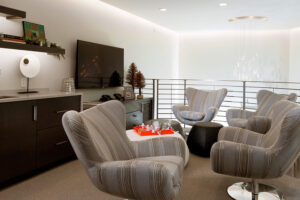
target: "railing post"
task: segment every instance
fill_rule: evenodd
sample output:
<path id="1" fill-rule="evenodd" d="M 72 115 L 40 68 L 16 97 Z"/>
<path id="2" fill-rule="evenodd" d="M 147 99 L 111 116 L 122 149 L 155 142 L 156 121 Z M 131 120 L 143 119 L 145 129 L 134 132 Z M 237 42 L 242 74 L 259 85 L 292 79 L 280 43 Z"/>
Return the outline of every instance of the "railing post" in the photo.
<path id="1" fill-rule="evenodd" d="M 152 112 L 153 114 L 154 119 L 155 117 L 154 114 L 155 116 L 156 104 L 156 100 L 157 102 L 156 97 L 156 88 L 155 83 L 156 85 L 155 80 L 156 79 L 152 79 L 153 89 L 152 93 L 153 92 L 152 96 L 153 94 L 153 110 Z"/>
<path id="2" fill-rule="evenodd" d="M 184 98 L 183 96 L 184 100 L 184 105 L 186 105 L 186 100 L 185 102 L 186 94 L 186 79 L 184 79 Z"/>
<path id="3" fill-rule="evenodd" d="M 184 100 L 184 105 L 186 105 L 186 79 L 184 79 L 184 98 L 183 96 Z M 186 124 L 184 124 L 184 129 L 186 126 Z"/>
<path id="4" fill-rule="evenodd" d="M 246 108 L 246 81 L 243 81 L 243 110 L 247 109 Z"/>
<path id="5" fill-rule="evenodd" d="M 157 79 L 157 88 L 156 103 L 156 117 L 158 120 L 159 110 L 159 106 L 158 108 L 159 102 L 159 79 Z"/>

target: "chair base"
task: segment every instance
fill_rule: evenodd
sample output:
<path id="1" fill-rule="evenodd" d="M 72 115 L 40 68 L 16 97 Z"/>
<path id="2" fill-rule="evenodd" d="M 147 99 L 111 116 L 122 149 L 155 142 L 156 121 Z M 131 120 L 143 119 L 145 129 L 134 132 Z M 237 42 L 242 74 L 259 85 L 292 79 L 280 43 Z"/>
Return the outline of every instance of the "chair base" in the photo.
<path id="1" fill-rule="evenodd" d="M 228 187 L 227 191 L 229 195 L 229 196 L 236 200 L 285 200 L 284 196 L 282 193 L 278 191 L 274 188 L 270 186 L 262 184 L 258 184 L 259 188 L 259 190 L 257 194 L 252 196 L 252 183 L 238 182 L 240 183 L 236 183 Z"/>

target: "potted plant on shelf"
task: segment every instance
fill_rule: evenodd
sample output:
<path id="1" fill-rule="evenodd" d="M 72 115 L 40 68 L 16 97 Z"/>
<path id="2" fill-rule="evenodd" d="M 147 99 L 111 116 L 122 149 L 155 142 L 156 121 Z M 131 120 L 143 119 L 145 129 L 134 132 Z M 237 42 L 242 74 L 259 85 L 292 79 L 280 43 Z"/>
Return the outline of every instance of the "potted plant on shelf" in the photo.
<path id="1" fill-rule="evenodd" d="M 145 78 L 142 72 L 140 71 L 138 71 L 135 76 L 135 85 L 139 90 L 139 94 L 137 95 L 137 99 L 143 99 L 142 90 L 142 88 L 144 88 L 146 84 L 145 83 Z"/>

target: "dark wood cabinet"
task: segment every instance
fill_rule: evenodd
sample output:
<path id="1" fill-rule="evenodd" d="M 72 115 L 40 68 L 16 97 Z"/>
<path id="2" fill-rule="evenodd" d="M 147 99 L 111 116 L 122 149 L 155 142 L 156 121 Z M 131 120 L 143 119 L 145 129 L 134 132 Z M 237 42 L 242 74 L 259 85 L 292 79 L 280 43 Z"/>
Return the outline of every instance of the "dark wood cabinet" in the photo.
<path id="1" fill-rule="evenodd" d="M 40 168 L 67 158 L 74 155 L 72 148 L 62 126 L 61 119 L 63 114 L 70 110 L 75 110 L 80 111 L 81 107 L 81 95 L 73 96 L 43 99 L 37 100 L 0 103 L 0 158 L 1 162 L 0 167 L 0 184 L 2 185 L 7 181 L 21 176 Z"/>
<path id="2" fill-rule="evenodd" d="M 0 182 L 6 181 L 14 177 L 23 175 L 35 169 L 35 163 L 36 133 L 34 116 L 33 109 L 34 111 L 35 101 L 26 101 L 24 102 L 18 102 L 4 103 L 0 104 L 0 158 L 1 162 L 0 167 Z"/>

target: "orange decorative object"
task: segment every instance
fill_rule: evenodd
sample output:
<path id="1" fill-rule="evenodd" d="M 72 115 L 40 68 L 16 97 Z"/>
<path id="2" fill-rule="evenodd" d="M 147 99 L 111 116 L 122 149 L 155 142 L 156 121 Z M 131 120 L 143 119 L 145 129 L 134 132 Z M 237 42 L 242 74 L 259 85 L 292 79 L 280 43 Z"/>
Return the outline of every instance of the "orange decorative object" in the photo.
<path id="1" fill-rule="evenodd" d="M 153 132 L 152 131 L 148 131 L 144 128 L 141 126 L 137 126 L 133 128 L 134 131 L 141 136 L 145 136 L 160 135 L 174 134 L 174 129 L 166 130 L 161 130 Z"/>

